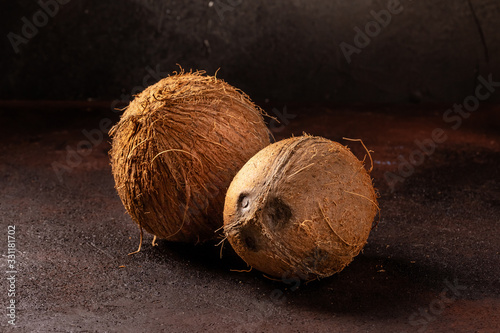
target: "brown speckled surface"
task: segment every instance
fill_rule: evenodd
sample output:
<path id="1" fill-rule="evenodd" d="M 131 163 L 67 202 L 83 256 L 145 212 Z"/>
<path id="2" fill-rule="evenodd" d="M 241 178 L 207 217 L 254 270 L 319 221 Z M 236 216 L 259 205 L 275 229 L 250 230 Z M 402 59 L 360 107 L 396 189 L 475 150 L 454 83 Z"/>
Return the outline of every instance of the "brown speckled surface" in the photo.
<path id="1" fill-rule="evenodd" d="M 152 247 L 150 235 L 145 239 L 142 252 L 133 256 L 126 255 L 137 248 L 138 230 L 127 215 L 115 191 L 107 155 L 109 145 L 106 141 L 85 147 L 83 130 L 97 129 L 102 118 L 118 119 L 107 107 L 73 109 L 71 104 L 57 106 L 49 104 L 21 108 L 3 106 L 0 112 L 0 208 L 1 235 L 6 235 L 7 225 L 16 225 L 18 271 L 17 278 L 17 332 L 395 332 L 467 332 L 498 332 L 500 328 L 499 240 L 500 198 L 500 107 L 484 104 L 454 132 L 441 118 L 448 106 L 352 106 L 288 105 L 287 113 L 293 115 L 281 131 L 274 131 L 277 139 L 308 132 L 348 144 L 356 155 L 363 159 L 363 149 L 355 142 L 342 141 L 342 137 L 359 138 L 373 151 L 375 184 L 380 192 L 381 218 L 362 254 L 342 272 L 330 278 L 306 284 L 272 282 L 257 272 L 241 273 L 230 269 L 246 269 L 245 265 L 225 247 L 222 261 L 214 245 L 192 246 L 159 241 L 159 247 Z M 425 140 L 435 128 L 443 128 L 448 137 L 413 173 L 391 191 L 384 178 L 385 172 L 397 170 L 399 154 L 406 158 L 417 148 L 413 140 Z M 67 164 L 68 151 L 81 147 L 81 160 L 75 159 L 59 180 L 52 163 Z M 1 331 L 8 329 L 7 318 L 3 313 L 0 318 Z M 3 309 L 8 299 L 4 290 L 0 295 Z M 2 257 L 0 269 L 5 270 L 7 261 Z M 4 240 L 2 254 L 6 252 L 6 236 Z M 272 105 L 263 105 L 272 113 Z"/>

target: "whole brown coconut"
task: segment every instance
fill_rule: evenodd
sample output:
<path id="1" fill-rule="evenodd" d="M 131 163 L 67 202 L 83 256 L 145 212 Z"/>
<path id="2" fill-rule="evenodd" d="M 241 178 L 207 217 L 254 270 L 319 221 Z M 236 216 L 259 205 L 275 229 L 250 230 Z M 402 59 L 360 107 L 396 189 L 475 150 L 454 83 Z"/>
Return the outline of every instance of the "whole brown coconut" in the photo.
<path id="1" fill-rule="evenodd" d="M 224 213 L 224 233 L 235 250 L 247 264 L 267 274 L 281 278 L 297 277 L 307 280 L 329 276 L 342 270 L 360 251 L 366 242 L 378 209 L 372 181 L 363 164 L 345 147 L 338 143 L 320 137 L 302 136 L 279 141 L 265 148 L 250 159 L 236 175 L 227 191 Z"/>
<path id="2" fill-rule="evenodd" d="M 269 144 L 269 135 L 262 116 L 263 111 L 252 103 L 247 95 L 218 78 L 204 75 L 202 71 L 193 73 L 176 73 L 147 88 L 131 102 L 118 123 L 110 132 L 113 140 L 110 158 L 117 191 L 127 211 L 140 228 L 156 236 L 170 241 L 191 242 L 203 241 L 216 237 L 214 231 L 222 226 L 224 201 L 226 191 L 233 177 L 249 158 Z"/>

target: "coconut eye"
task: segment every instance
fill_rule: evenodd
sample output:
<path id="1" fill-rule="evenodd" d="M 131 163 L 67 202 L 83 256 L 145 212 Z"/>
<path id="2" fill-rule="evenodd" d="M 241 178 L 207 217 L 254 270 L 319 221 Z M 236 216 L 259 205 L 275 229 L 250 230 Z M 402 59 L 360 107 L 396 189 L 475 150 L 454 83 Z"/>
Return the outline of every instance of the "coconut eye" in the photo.
<path id="1" fill-rule="evenodd" d="M 244 246 L 249 250 L 254 252 L 258 252 L 261 247 L 262 242 L 259 229 L 252 223 L 248 223 L 243 226 L 239 227 L 236 234 L 240 240 L 240 244 Z"/>
<path id="2" fill-rule="evenodd" d="M 244 242 L 248 249 L 252 251 L 256 251 L 257 249 L 255 242 L 255 239 L 249 236 L 247 236 L 246 238 L 245 236 Z"/>
<path id="3" fill-rule="evenodd" d="M 241 204 L 242 208 L 247 208 L 249 205 L 249 201 L 248 197 L 244 197 Z"/>
<path id="4" fill-rule="evenodd" d="M 284 202 L 283 200 L 278 197 L 271 197 L 267 202 L 264 210 L 267 217 L 267 222 L 270 227 L 275 228 L 280 228 L 286 226 L 289 222 L 292 217 L 292 211 L 289 205 Z"/>
<path id="5" fill-rule="evenodd" d="M 250 200 L 247 194 L 246 193 L 242 193 L 242 195 L 241 193 L 238 199 L 239 207 L 239 208 L 244 210 L 248 208 L 250 205 Z"/>

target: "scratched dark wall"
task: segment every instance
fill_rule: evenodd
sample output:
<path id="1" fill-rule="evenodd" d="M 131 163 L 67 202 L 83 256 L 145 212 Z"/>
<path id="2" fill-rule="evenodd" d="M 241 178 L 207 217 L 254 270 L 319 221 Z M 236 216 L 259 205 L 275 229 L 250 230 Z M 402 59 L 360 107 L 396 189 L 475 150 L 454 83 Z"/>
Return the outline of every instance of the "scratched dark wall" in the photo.
<path id="1" fill-rule="evenodd" d="M 364 30 L 367 23 L 374 20 L 371 11 L 387 10 L 393 1 L 359 0 L 346 1 L 338 0 L 279 0 L 271 2 L 262 0 L 172 1 L 135 0 L 105 1 L 96 0 L 62 1 L 55 15 L 37 16 L 39 26 L 27 39 L 22 31 L 27 21 L 32 23 L 41 7 L 36 1 L 2 1 L 0 26 L 2 30 L 0 99 L 113 100 L 134 92 L 181 65 L 185 68 L 204 69 L 211 75 L 220 67 L 218 75 L 250 94 L 255 100 L 288 101 L 390 102 L 424 101 L 439 102 L 460 101 L 474 92 L 477 76 L 492 74 L 493 79 L 500 80 L 500 2 L 496 0 L 401 0 L 398 14 L 391 14 L 391 21 L 379 30 L 371 30 L 373 37 L 346 60 L 340 45 L 344 42 L 355 47 L 355 27 Z M 494 94 L 493 100 L 500 101 L 500 94 Z M 56 0 L 41 0 L 48 5 Z"/>

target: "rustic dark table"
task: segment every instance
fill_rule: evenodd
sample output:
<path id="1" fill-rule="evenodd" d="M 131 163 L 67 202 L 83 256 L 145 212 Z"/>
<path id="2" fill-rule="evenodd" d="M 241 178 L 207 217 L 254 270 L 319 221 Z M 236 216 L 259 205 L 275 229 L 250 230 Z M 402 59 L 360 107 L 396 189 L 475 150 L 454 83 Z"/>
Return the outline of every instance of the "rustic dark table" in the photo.
<path id="1" fill-rule="evenodd" d="M 14 298 L 16 332 L 421 332 L 500 332 L 500 106 L 484 104 L 468 117 L 451 118 L 447 111 L 452 105 L 421 106 L 417 105 L 391 106 L 372 105 L 338 106 L 313 105 L 263 105 L 268 112 L 282 120 L 281 124 L 270 123 L 276 139 L 307 133 L 323 136 L 348 145 L 361 160 L 366 155 L 361 145 L 342 138 L 359 138 L 372 150 L 374 183 L 380 193 L 380 220 L 363 252 L 344 271 L 327 279 L 306 283 L 270 281 L 257 272 L 236 272 L 247 268 L 226 246 L 219 259 L 220 249 L 211 244 L 193 246 L 159 241 L 159 246 L 151 247 L 152 236 L 146 236 L 140 254 L 126 256 L 138 246 L 138 230 L 125 211 L 115 191 L 108 158 L 109 138 L 103 131 L 119 118 L 106 103 L 12 103 L 3 105 L 0 111 L 0 204 L 2 271 L 8 271 L 8 226 L 15 226 L 15 297 L 8 297 L 8 273 L 2 280 L 0 330 L 10 329 L 8 310 L 10 300 Z"/>

